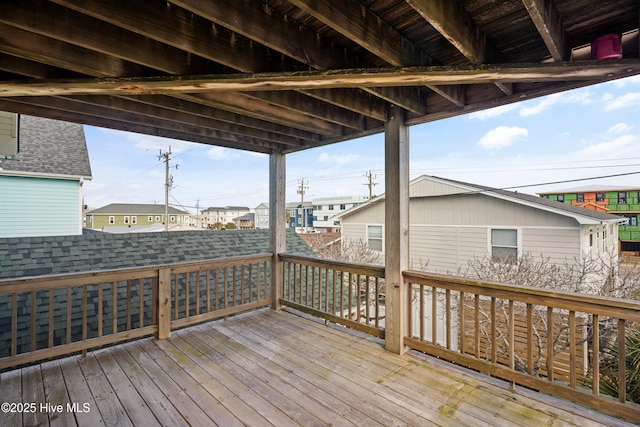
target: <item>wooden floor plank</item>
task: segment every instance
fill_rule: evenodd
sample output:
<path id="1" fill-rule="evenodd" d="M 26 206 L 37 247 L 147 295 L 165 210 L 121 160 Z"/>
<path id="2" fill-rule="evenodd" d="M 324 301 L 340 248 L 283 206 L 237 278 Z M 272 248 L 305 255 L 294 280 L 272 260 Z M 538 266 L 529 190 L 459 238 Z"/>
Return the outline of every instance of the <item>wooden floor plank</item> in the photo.
<path id="1" fill-rule="evenodd" d="M 172 402 L 137 363 L 132 359 L 130 354 L 120 345 L 107 349 L 113 360 L 117 363 L 145 403 L 156 418 L 160 425 L 166 426 L 185 427 L 189 425 Z M 104 367 L 100 358 L 101 365 Z"/>
<path id="2" fill-rule="evenodd" d="M 158 341 L 154 342 L 162 351 L 182 367 L 187 373 L 213 396 L 216 400 L 220 402 L 242 423 L 250 425 L 263 425 L 267 424 L 280 425 L 291 425 L 293 421 L 280 411 L 252 389 L 242 384 L 235 376 L 218 365 L 202 357 L 199 352 L 187 344 L 183 345 L 178 349 L 171 341 L 180 341 L 174 338 L 170 340 Z M 228 425 L 226 419 L 223 425 Z"/>
<path id="3" fill-rule="evenodd" d="M 41 426 L 49 426 L 47 403 L 44 389 L 40 364 L 29 366 L 22 368 L 22 402 L 30 404 L 33 411 L 25 411 L 23 415 L 23 423 L 26 425 Z"/>
<path id="4" fill-rule="evenodd" d="M 138 426 L 152 426 L 161 425 L 160 423 L 148 406 L 145 400 L 141 396 L 128 377 L 113 358 L 108 350 L 99 350 L 93 354 L 100 367 L 103 371 L 112 388 L 130 419 L 133 425 Z"/>
<path id="5" fill-rule="evenodd" d="M 362 413 L 354 414 L 354 409 L 335 398 L 332 394 L 308 381 L 297 373 L 286 369 L 261 356 L 253 350 L 231 340 L 218 340 L 198 329 L 182 337 L 200 349 L 215 348 L 217 354 L 224 355 L 229 360 L 237 364 L 267 384 L 271 384 L 283 395 L 312 414 L 326 424 L 341 425 L 350 425 L 349 419 L 363 418 L 367 425 L 374 426 L 380 425 L 375 420 L 368 418 Z"/>
<path id="6" fill-rule="evenodd" d="M 212 422 L 220 426 L 241 426 L 242 424 L 235 415 L 228 410 L 221 402 L 211 395 L 207 389 L 211 385 L 195 379 L 188 374 L 184 369 L 183 365 L 189 363 L 186 357 L 179 363 L 176 362 L 153 343 L 148 340 L 143 340 L 135 343 L 153 359 L 164 372 L 164 374 L 171 377 L 199 407 L 203 409 Z"/>
<path id="7" fill-rule="evenodd" d="M 147 426 L 228 425 L 321 426 L 327 425 L 380 427 L 389 425 L 450 426 L 594 426 L 604 425 L 626 427 L 632 424 L 557 399 L 517 387 L 512 393 L 506 383 L 413 351 L 401 356 L 386 351 L 382 340 L 318 321 L 299 317 L 284 311 L 261 310 L 172 332 L 170 339 L 159 341 L 148 338 L 89 353 L 86 358 L 73 356 L 0 374 L 0 402 L 63 404 L 65 411 L 53 414 L 45 411 L 24 416 L 18 412 L 0 414 L 0 426 L 43 425 L 142 425 Z M 67 402 L 77 409 L 89 411 L 67 412 Z"/>
<path id="8" fill-rule="evenodd" d="M 2 388 L 0 403 L 5 404 L 13 404 L 23 403 L 22 394 L 22 373 L 20 369 L 4 372 L 0 374 L 0 385 Z M 15 406 L 8 406 L 8 410 L 4 411 L 0 414 L 3 426 L 10 427 L 23 425 L 22 411 L 18 411 Z"/>
<path id="9" fill-rule="evenodd" d="M 395 423 L 414 425 L 436 425 L 435 420 L 430 420 L 406 408 L 406 403 L 400 400 L 395 396 L 382 390 L 377 390 L 368 379 L 362 377 L 353 372 L 347 372 L 338 366 L 318 360 L 313 354 L 289 346 L 281 347 L 278 343 L 252 335 L 251 331 L 241 328 L 237 331 L 219 323 L 214 329 L 246 345 L 253 345 L 260 350 L 263 356 L 279 361 L 291 369 L 305 370 L 305 374 L 312 374 L 320 378 L 320 385 L 329 390 L 346 390 L 345 401 L 357 406 L 367 403 L 370 409 L 379 408 L 378 416 L 390 415 Z M 425 414 L 431 418 L 433 414 Z"/>
<path id="10" fill-rule="evenodd" d="M 53 405 L 62 405 L 62 411 L 49 413 L 49 422 L 51 427 L 64 427 L 77 425 L 73 412 L 69 411 L 67 406 L 70 402 L 68 393 L 64 382 L 64 378 L 58 360 L 41 363 L 42 377 L 45 393 L 45 397 L 46 401 Z"/>
<path id="11" fill-rule="evenodd" d="M 211 345 L 211 341 L 205 342 L 197 339 L 194 335 L 183 332 L 174 339 L 182 341 L 179 345 L 182 349 L 188 346 L 199 352 L 203 366 L 208 365 L 218 366 L 234 376 L 245 386 L 268 399 L 269 404 L 289 418 L 289 422 L 293 421 L 294 425 L 311 426 L 322 426 L 327 424 L 310 409 L 316 403 L 309 399 L 305 400 L 305 396 L 299 394 L 291 395 L 291 388 L 281 378 L 267 375 L 263 372 L 261 367 L 256 365 L 242 364 L 243 358 L 237 352 L 224 352 L 229 348 L 220 343 Z M 332 424 L 339 424 L 350 425 L 345 419 L 334 414 L 326 408 L 322 408 L 322 413 L 333 419 Z M 274 418 L 268 416 L 269 420 L 277 425 L 282 425 Z M 303 405 L 298 400 L 302 400 L 307 405 Z"/>
<path id="12" fill-rule="evenodd" d="M 202 407 L 171 377 L 158 365 L 152 357 L 145 352 L 135 343 L 131 343 L 121 347 L 123 352 L 127 352 L 131 360 L 143 369 L 145 373 L 153 382 L 174 405 L 186 422 L 192 425 L 210 425 L 215 424 L 205 411 L 209 411 L 211 408 L 206 406 Z M 120 361 L 120 352 L 117 350 L 113 350 L 115 356 Z M 128 359 L 123 356 L 123 360 Z"/>
<path id="13" fill-rule="evenodd" d="M 97 405 L 97 408 L 100 412 L 105 426 L 133 426 L 127 412 L 119 400 L 116 392 L 113 388 L 97 361 L 93 353 L 89 353 L 86 357 L 80 358 L 78 362 Z"/>
<path id="14" fill-rule="evenodd" d="M 104 423 L 90 389 L 77 361 L 80 356 L 74 356 L 60 360 L 60 368 L 63 374 L 64 380 L 68 393 L 70 403 L 78 409 L 74 414 L 78 425 L 104 425 Z M 85 405 L 88 405 L 88 411 L 85 411 Z"/>
<path id="15" fill-rule="evenodd" d="M 341 369 L 349 369 L 362 368 L 361 377 L 373 380 L 394 393 L 398 393 L 397 397 L 420 407 L 445 416 L 450 416 L 458 422 L 473 425 L 477 423 L 496 425 L 526 425 L 532 423 L 542 424 L 553 421 L 557 424 L 572 425 L 570 420 L 560 419 L 559 414 L 547 413 L 525 404 L 518 404 L 512 399 L 501 398 L 497 400 L 487 392 L 487 388 L 475 383 L 450 381 L 444 376 L 434 376 L 432 371 L 422 369 L 414 363 L 408 363 L 391 368 L 380 362 L 381 357 L 388 359 L 391 354 L 381 349 L 377 356 L 375 347 L 368 346 L 366 353 L 360 354 L 361 358 L 354 357 L 358 352 L 351 348 L 345 351 L 350 342 L 339 342 L 342 337 L 323 326 L 309 326 L 310 322 L 298 322 L 290 324 L 286 322 L 274 322 L 277 326 L 266 329 L 258 317 L 247 318 L 243 327 L 255 334 L 259 329 L 271 339 L 276 336 L 292 345 L 307 334 L 315 332 L 312 328 L 319 329 L 323 339 L 313 341 L 308 344 L 320 358 L 330 356 L 336 359 Z M 427 403 L 420 399 L 415 390 L 422 390 L 422 394 L 433 396 Z M 401 374 L 410 368 L 414 368 L 414 374 L 409 376 Z M 420 379 L 417 374 L 424 375 Z M 403 360 L 394 356 L 393 359 Z M 348 352 L 349 358 L 344 357 Z M 431 385 L 437 386 L 435 390 Z"/>

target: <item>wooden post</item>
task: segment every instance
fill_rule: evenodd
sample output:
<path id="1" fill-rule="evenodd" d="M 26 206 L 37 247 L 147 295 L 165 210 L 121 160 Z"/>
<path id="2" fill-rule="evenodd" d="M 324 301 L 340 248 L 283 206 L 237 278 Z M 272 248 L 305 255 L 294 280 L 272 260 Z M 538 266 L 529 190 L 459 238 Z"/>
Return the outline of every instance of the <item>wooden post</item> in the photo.
<path id="1" fill-rule="evenodd" d="M 285 154 L 279 152 L 275 152 L 270 155 L 269 182 L 270 186 L 269 203 L 270 250 L 273 254 L 273 258 L 271 264 L 271 287 L 272 309 L 277 310 L 281 309 L 280 299 L 283 297 L 284 277 L 282 264 L 279 260 L 279 254 L 284 252 L 286 248 L 285 221 L 286 166 L 285 159 Z"/>
<path id="2" fill-rule="evenodd" d="M 392 105 L 388 108 L 385 129 L 385 246 L 386 318 L 385 331 L 386 349 L 395 353 L 402 354 L 406 350 L 403 341 L 406 334 L 407 292 L 403 279 L 402 272 L 408 268 L 409 232 L 409 130 L 405 123 L 405 117 L 404 110 L 396 106 Z"/>
<path id="3" fill-rule="evenodd" d="M 166 339 L 170 337 L 171 329 L 171 270 L 168 268 L 162 268 L 159 270 L 158 287 L 157 309 L 158 325 L 157 339 Z"/>

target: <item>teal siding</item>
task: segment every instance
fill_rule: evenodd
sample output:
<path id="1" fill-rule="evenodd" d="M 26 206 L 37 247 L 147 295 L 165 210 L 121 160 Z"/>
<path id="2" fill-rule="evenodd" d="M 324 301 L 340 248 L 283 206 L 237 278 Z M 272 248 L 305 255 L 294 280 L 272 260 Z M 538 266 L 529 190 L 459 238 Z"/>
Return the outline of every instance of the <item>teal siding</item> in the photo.
<path id="1" fill-rule="evenodd" d="M 79 181 L 69 180 L 8 176 L 0 176 L 0 238 L 9 237 L 77 235 L 81 230 L 80 199 Z"/>

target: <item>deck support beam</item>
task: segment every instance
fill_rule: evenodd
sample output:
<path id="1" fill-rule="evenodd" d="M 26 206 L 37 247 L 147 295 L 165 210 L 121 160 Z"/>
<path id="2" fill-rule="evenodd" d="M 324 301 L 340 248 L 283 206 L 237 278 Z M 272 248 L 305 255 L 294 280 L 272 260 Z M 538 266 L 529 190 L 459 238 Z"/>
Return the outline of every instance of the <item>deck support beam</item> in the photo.
<path id="1" fill-rule="evenodd" d="M 408 268 L 409 236 L 409 129 L 405 122 L 405 110 L 391 104 L 388 109 L 387 118 L 385 125 L 385 229 L 384 233 L 386 298 L 385 331 L 386 349 L 395 353 L 401 354 L 405 352 L 404 339 L 406 332 L 407 297 L 402 272 Z"/>
<path id="2" fill-rule="evenodd" d="M 284 277 L 282 263 L 279 259 L 279 254 L 285 252 L 286 245 L 285 212 L 286 176 L 286 168 L 285 155 L 281 152 L 274 152 L 270 154 L 269 167 L 269 204 L 270 251 L 273 255 L 270 278 L 271 282 L 271 287 L 272 309 L 277 310 L 281 310 L 281 305 L 280 300 L 283 296 L 284 282 Z"/>

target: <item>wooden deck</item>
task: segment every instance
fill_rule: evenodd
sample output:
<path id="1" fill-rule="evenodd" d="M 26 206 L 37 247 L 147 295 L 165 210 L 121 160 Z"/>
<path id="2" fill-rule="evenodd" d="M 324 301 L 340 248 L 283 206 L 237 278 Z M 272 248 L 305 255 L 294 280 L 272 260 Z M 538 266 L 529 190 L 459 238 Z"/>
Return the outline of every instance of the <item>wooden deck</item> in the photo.
<path id="1" fill-rule="evenodd" d="M 290 313 L 262 310 L 173 332 L 169 340 L 144 339 L 89 353 L 86 358 L 74 356 L 0 374 L 0 402 L 36 404 L 13 408 L 25 412 L 0 412 L 0 426 L 52 425 L 177 426 L 293 425 L 380 426 L 401 425 L 424 426 L 573 425 L 578 426 L 631 425 L 588 409 L 520 388 L 511 393 L 506 383 L 415 353 L 398 356 L 384 350 L 380 341 L 336 326 L 331 327 Z"/>

